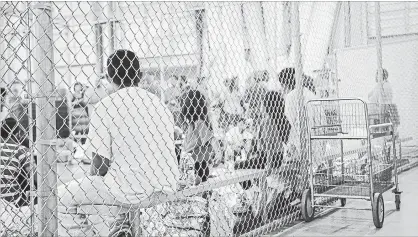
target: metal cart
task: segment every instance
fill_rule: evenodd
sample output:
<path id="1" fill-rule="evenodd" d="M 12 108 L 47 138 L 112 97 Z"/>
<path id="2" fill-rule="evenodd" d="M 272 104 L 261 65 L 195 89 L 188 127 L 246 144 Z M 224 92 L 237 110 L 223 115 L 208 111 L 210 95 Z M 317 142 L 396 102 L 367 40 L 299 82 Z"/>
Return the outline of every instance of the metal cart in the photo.
<path id="1" fill-rule="evenodd" d="M 308 101 L 306 108 L 308 121 L 309 153 L 309 158 L 310 188 L 304 190 L 301 201 L 301 212 L 304 220 L 308 222 L 313 220 L 316 207 L 330 208 L 345 208 L 346 199 L 363 199 L 371 202 L 371 208 L 347 208 L 349 209 L 372 210 L 374 225 L 378 228 L 383 227 L 384 217 L 384 202 L 382 194 L 392 188 L 395 195 L 396 210 L 400 210 L 400 192 L 398 186 L 397 161 L 395 147 L 395 135 L 393 123 L 381 118 L 381 106 L 368 104 L 360 99 L 352 98 L 344 99 L 321 99 Z M 321 160 L 322 155 L 314 152 L 318 145 L 314 143 L 325 140 L 332 142 L 333 146 L 339 147 L 340 155 L 334 156 L 332 160 Z M 341 206 L 318 205 L 315 198 L 340 198 Z M 356 140 L 360 145 L 359 151 L 348 155 L 344 152 L 345 145 Z M 372 141 L 383 141 L 377 149 L 372 145 Z M 385 149 L 389 145 L 393 149 Z M 323 167 L 315 170 L 315 167 Z"/>

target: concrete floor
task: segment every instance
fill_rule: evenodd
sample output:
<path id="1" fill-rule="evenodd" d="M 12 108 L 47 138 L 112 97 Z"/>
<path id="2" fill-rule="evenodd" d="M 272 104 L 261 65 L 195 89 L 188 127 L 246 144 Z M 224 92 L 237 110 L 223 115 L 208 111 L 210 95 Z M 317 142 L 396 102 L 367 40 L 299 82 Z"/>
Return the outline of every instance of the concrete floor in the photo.
<path id="1" fill-rule="evenodd" d="M 372 215 L 371 211 L 345 210 L 334 210 L 322 216 L 318 217 L 309 223 L 302 222 L 274 236 L 418 236 L 418 168 L 414 168 L 400 175 L 400 190 L 403 191 L 401 198 L 401 210 L 396 212 L 394 201 L 394 195 L 389 191 L 383 194 L 385 205 L 385 219 L 383 228 L 377 230 L 373 223 Z M 352 207 L 370 207 L 370 202 L 361 200 L 347 200 L 347 206 Z"/>

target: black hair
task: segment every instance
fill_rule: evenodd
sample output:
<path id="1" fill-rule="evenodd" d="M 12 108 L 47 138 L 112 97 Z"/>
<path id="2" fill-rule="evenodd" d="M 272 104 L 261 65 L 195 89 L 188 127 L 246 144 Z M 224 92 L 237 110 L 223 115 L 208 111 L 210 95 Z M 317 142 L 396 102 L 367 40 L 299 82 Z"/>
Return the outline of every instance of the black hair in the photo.
<path id="1" fill-rule="evenodd" d="M 246 122 L 246 119 L 243 117 L 239 117 L 237 120 L 238 124 L 240 122 Z"/>
<path id="2" fill-rule="evenodd" d="M 211 128 L 208 117 L 208 110 L 205 97 L 200 91 L 196 90 L 190 90 L 184 94 L 182 101 L 182 106 L 181 113 L 184 121 L 190 121 L 193 126 L 198 120 L 202 120 Z"/>
<path id="3" fill-rule="evenodd" d="M 273 91 L 268 91 L 264 98 L 264 103 L 263 103 L 266 109 L 266 111 L 269 116 L 278 127 L 278 129 L 280 132 L 284 142 L 286 143 L 288 139 L 290 128 L 290 124 L 285 114 L 285 101 L 281 94 L 279 92 Z"/>
<path id="4" fill-rule="evenodd" d="M 7 140 L 9 139 L 16 140 L 19 130 L 18 131 L 18 126 L 17 121 L 13 118 L 8 118 L 4 121 L 2 122 L 1 129 L 1 135 L 2 139 Z"/>
<path id="5" fill-rule="evenodd" d="M 309 76 L 305 75 L 303 75 L 303 86 L 311 91 L 315 94 L 316 94 L 316 89 L 315 87 L 313 78 Z"/>
<path id="6" fill-rule="evenodd" d="M 295 76 L 295 68 L 284 68 L 278 75 L 279 82 L 284 85 L 291 89 L 289 90 L 294 90 L 296 85 Z"/>
<path id="7" fill-rule="evenodd" d="M 237 86 L 238 81 L 237 83 L 238 78 L 237 76 L 233 76 L 231 79 L 227 79 L 226 81 L 228 84 L 227 83 L 228 89 L 228 90 L 232 92 L 233 91 L 237 89 L 238 89 L 238 84 Z"/>
<path id="8" fill-rule="evenodd" d="M 291 90 L 293 90 L 296 88 L 295 69 L 296 68 L 285 68 L 279 73 L 278 78 L 280 83 L 286 86 Z M 314 93 L 316 94 L 316 90 L 313 82 L 313 78 L 304 74 L 302 76 L 303 84 L 302 86 L 310 90 Z"/>
<path id="9" fill-rule="evenodd" d="M 6 89 L 3 87 L 0 88 L 1 93 L 1 97 L 2 99 L 5 98 L 6 94 Z"/>
<path id="10" fill-rule="evenodd" d="M 119 86 L 129 87 L 132 86 L 137 86 L 139 83 L 141 75 L 139 59 L 137 57 L 134 52 L 127 50 L 117 50 L 111 55 L 109 57 L 107 61 L 107 68 L 108 74 L 113 83 Z"/>
<path id="11" fill-rule="evenodd" d="M 388 79 L 388 73 L 387 69 L 383 69 L 383 81 L 387 81 Z"/>
<path id="12" fill-rule="evenodd" d="M 74 91 L 77 85 L 81 86 L 82 90 L 84 89 L 84 85 L 82 83 L 78 82 L 76 82 L 73 87 L 74 89 Z"/>

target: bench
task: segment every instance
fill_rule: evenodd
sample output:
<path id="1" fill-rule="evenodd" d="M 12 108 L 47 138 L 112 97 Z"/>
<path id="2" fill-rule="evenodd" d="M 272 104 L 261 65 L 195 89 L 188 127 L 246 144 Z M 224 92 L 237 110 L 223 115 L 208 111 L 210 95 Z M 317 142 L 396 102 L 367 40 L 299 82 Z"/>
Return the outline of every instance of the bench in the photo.
<path id="1" fill-rule="evenodd" d="M 96 215 L 111 214 L 112 216 L 123 215 L 127 214 L 130 222 L 130 227 L 133 236 L 141 236 L 140 219 L 141 214 L 140 209 L 149 208 L 159 204 L 171 201 L 174 201 L 196 195 L 208 191 L 237 183 L 262 177 L 266 174 L 264 170 L 236 170 L 234 173 L 228 174 L 222 177 L 215 177 L 202 184 L 184 189 L 175 193 L 169 194 L 160 193 L 153 195 L 137 204 L 134 205 L 130 204 L 110 205 L 102 204 L 86 204 L 68 208 L 60 206 L 58 212 L 67 214 L 84 215 Z"/>

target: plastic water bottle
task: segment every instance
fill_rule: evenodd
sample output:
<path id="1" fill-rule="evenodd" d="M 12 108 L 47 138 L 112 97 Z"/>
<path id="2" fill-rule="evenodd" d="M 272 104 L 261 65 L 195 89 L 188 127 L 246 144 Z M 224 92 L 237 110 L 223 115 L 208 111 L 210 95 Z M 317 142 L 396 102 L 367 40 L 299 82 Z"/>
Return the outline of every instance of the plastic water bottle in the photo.
<path id="1" fill-rule="evenodd" d="M 181 168 L 180 167 L 181 174 L 184 180 L 186 181 L 188 187 L 189 186 L 193 186 L 195 182 L 194 161 L 190 153 L 183 153 L 181 156 L 181 160 L 180 164 Z"/>

